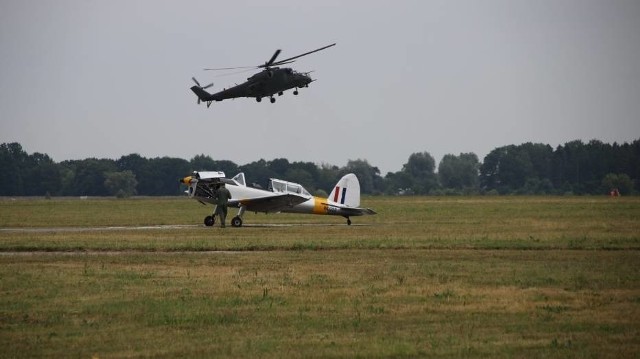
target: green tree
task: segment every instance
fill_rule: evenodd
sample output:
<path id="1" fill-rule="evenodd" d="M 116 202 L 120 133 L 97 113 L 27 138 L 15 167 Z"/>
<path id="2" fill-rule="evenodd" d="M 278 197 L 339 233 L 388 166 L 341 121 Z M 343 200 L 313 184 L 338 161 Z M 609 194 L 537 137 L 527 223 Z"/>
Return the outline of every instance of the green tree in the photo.
<path id="1" fill-rule="evenodd" d="M 136 153 L 120 157 L 116 162 L 117 168 L 120 171 L 131 171 L 134 175 L 136 179 L 140 180 L 136 189 L 136 193 L 142 195 L 151 195 L 150 188 L 146 179 L 151 178 L 150 162 L 147 158 L 143 157 Z"/>
<path id="2" fill-rule="evenodd" d="M 239 171 L 237 164 L 231 161 L 227 160 L 213 160 L 210 156 L 202 155 L 198 155 L 190 160 L 190 163 L 192 171 L 220 171 L 224 172 L 226 176 L 231 177 L 235 176 Z"/>
<path id="3" fill-rule="evenodd" d="M 143 182 L 140 186 L 144 187 L 147 195 L 176 195 L 182 193 L 178 179 L 190 173 L 190 162 L 179 158 L 163 157 L 161 158 L 154 158 L 149 160 L 147 170 L 144 178 L 136 177 L 139 181 Z"/>
<path id="4" fill-rule="evenodd" d="M 291 168 L 285 172 L 285 176 L 283 177 L 286 181 L 298 183 L 307 189 L 311 193 L 315 192 L 315 182 L 312 175 L 309 172 L 302 168 Z"/>
<path id="5" fill-rule="evenodd" d="M 24 169 L 24 180 L 25 186 L 24 191 L 24 195 L 33 196 L 42 196 L 48 194 L 58 195 L 61 193 L 62 185 L 60 166 L 53 161 L 47 154 L 35 153 L 28 156 L 27 164 L 27 168 Z"/>
<path id="6" fill-rule="evenodd" d="M 28 158 L 28 154 L 24 151 L 19 143 L 3 143 L 0 147 L 0 195 L 7 196 L 17 196 L 24 195 L 25 186 L 24 181 L 24 172 Z"/>
<path id="7" fill-rule="evenodd" d="M 434 171 L 435 169 L 435 160 L 426 150 L 425 152 L 415 153 L 411 154 L 406 164 L 403 165 L 402 172 L 408 174 L 412 181 L 411 190 L 416 194 L 428 194 L 429 192 L 438 188 L 438 182 Z"/>
<path id="8" fill-rule="evenodd" d="M 318 170 L 318 174 L 315 179 L 315 185 L 318 190 L 322 190 L 329 193 L 332 191 L 332 187 L 338 182 L 340 173 L 340 169 L 338 166 L 322 163 Z"/>
<path id="9" fill-rule="evenodd" d="M 190 161 L 191 168 L 195 171 L 218 171 L 215 161 L 209 156 L 202 154 L 193 157 Z"/>
<path id="10" fill-rule="evenodd" d="M 358 159 L 356 160 L 349 160 L 346 166 L 341 169 L 341 174 L 354 173 L 358 178 L 362 193 L 369 194 L 380 193 L 383 189 L 383 182 L 380 176 L 380 170 L 376 167 L 370 165 L 367 160 Z"/>
<path id="11" fill-rule="evenodd" d="M 385 183 L 385 193 L 392 195 L 409 195 L 414 194 L 412 187 L 414 186 L 413 179 L 408 173 L 401 171 L 396 172 L 388 172 L 384 179 Z"/>
<path id="12" fill-rule="evenodd" d="M 620 194 L 624 195 L 628 195 L 633 193 L 634 187 L 634 182 L 628 175 L 623 173 L 617 174 L 609 173 L 603 178 L 602 182 L 602 186 L 604 189 L 604 191 L 610 191 L 614 189 L 618 190 Z"/>
<path id="13" fill-rule="evenodd" d="M 480 167 L 480 182 L 482 187 L 487 191 L 496 190 L 503 194 L 508 193 L 516 193 L 526 187 L 548 187 L 550 183 L 549 178 L 551 174 L 551 167 L 553 152 L 550 146 L 542 144 L 525 143 L 517 146 L 513 145 L 505 146 L 497 148 L 490 152 L 485 158 L 483 163 Z"/>
<path id="14" fill-rule="evenodd" d="M 73 171 L 73 179 L 71 182 L 70 195 L 105 196 L 109 195 L 108 190 L 104 187 L 105 177 L 105 173 L 114 172 L 118 169 L 114 160 L 104 159 L 89 158 L 84 160 L 76 161 L 66 161 L 61 164 Z"/>
<path id="15" fill-rule="evenodd" d="M 136 194 L 136 187 L 138 183 L 135 176 L 131 170 L 127 170 L 120 172 L 109 172 L 105 173 L 105 180 L 104 185 L 111 195 L 115 195 L 119 198 L 124 198 L 129 197 Z"/>
<path id="16" fill-rule="evenodd" d="M 270 178 L 276 178 L 280 177 L 274 171 L 269 168 L 268 163 L 263 159 L 258 160 L 260 161 L 256 161 L 240 166 L 240 171 L 245 172 L 245 177 L 248 183 L 256 183 L 264 188 L 268 187 Z"/>
<path id="17" fill-rule="evenodd" d="M 275 177 L 284 179 L 286 178 L 284 178 L 291 165 L 289 161 L 287 159 L 283 158 L 280 158 L 269 161 L 267 164 L 268 169 L 274 173 Z"/>
<path id="18" fill-rule="evenodd" d="M 473 153 L 462 153 L 458 156 L 448 154 L 443 157 L 438 166 L 438 176 L 442 187 L 459 190 L 470 189 L 477 189 L 478 185 L 478 176 L 480 164 L 477 156 Z"/>

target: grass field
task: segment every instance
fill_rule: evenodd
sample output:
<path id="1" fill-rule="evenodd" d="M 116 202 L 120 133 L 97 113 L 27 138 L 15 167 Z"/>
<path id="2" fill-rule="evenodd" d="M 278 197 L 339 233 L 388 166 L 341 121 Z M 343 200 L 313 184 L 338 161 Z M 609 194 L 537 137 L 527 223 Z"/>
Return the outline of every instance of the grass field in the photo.
<path id="1" fill-rule="evenodd" d="M 5 357 L 389 357 L 640 357 L 640 198 L 558 197 L 365 197 L 362 204 L 375 209 L 379 215 L 352 218 L 354 225 L 346 227 L 344 218 L 324 216 L 246 214 L 244 228 L 207 228 L 199 224 L 212 209 L 185 198 L 0 200 L 0 356 Z"/>

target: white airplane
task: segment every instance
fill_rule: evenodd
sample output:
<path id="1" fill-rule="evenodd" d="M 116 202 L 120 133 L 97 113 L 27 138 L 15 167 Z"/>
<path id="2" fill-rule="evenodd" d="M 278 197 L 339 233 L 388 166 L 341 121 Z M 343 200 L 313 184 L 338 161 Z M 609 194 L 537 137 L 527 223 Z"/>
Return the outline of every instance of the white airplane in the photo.
<path id="1" fill-rule="evenodd" d="M 239 207 L 237 215 L 231 219 L 232 227 L 241 227 L 243 222 L 242 218 L 245 211 L 270 213 L 269 212 L 301 213 L 329 215 L 337 215 L 345 217 L 349 226 L 351 223 L 350 216 L 372 215 L 377 213 L 370 208 L 360 208 L 360 186 L 357 177 L 351 173 L 343 176 L 335 186 L 327 199 L 311 195 L 302 185 L 277 179 L 270 179 L 269 190 L 246 186 L 244 173 L 240 173 L 231 179 L 226 178 L 224 172 L 204 171 L 195 172 L 190 176 L 185 177 L 179 181 L 188 186 L 187 195 L 203 204 L 209 203 L 217 207 L 215 191 L 223 182 L 233 197 L 229 200 L 228 207 Z M 205 217 L 204 222 L 205 226 L 213 226 L 215 222 L 215 217 L 212 215 Z"/>

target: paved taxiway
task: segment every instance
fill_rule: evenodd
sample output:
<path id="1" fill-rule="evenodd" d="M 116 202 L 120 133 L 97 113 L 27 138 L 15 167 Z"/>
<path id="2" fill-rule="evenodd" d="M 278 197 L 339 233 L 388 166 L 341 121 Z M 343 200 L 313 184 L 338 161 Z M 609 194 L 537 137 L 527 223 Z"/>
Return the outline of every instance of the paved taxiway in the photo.
<path id="1" fill-rule="evenodd" d="M 161 230 L 174 229 L 197 228 L 210 228 L 203 225 L 197 225 L 167 225 L 145 226 L 118 226 L 96 227 L 40 227 L 36 228 L 32 227 L 18 228 L 19 227 L 7 228 L 0 228 L 0 233 L 16 232 L 21 233 L 42 233 L 59 232 L 112 231 L 139 230 Z M 297 226 L 304 227 L 321 227 L 348 226 L 344 223 L 336 224 L 314 223 L 288 223 L 279 223 L 277 224 L 243 224 L 242 228 L 261 228 L 284 227 L 293 227 Z M 350 226 L 369 226 L 369 224 L 353 224 Z M 219 226 L 215 226 L 212 228 L 219 228 Z M 232 228 L 229 224 L 227 228 Z"/>

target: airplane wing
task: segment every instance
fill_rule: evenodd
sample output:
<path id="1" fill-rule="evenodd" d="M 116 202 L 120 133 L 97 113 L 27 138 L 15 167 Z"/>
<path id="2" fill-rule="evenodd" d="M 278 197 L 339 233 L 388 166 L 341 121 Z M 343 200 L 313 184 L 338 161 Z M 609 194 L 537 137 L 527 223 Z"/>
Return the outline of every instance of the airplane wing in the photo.
<path id="1" fill-rule="evenodd" d="M 256 212 L 278 212 L 284 209 L 292 207 L 308 200 L 308 198 L 290 193 L 284 193 L 280 194 L 275 194 L 272 196 L 235 200 L 229 200 L 229 206 L 245 206 L 247 211 Z"/>

